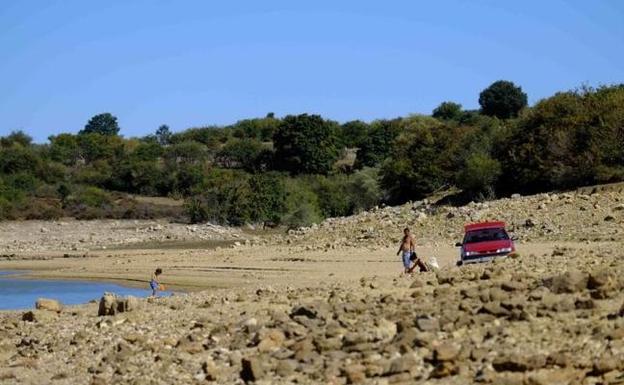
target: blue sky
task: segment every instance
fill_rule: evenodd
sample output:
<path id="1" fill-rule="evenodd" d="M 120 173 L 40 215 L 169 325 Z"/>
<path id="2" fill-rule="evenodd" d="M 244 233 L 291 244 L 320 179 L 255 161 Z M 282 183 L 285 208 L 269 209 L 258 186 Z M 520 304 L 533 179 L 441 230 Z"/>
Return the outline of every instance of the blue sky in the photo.
<path id="1" fill-rule="evenodd" d="M 476 1 L 322 1 L 139 1 L 123 0 L 93 1 L 73 0 L 17 1 L 3 0 L 0 5 L 0 136 L 21 128 L 41 142 L 54 133 L 79 131 L 93 114 L 110 112 L 117 116 L 124 136 L 138 136 L 153 133 L 160 124 L 167 124 L 175 131 L 195 126 L 232 123 L 237 120 L 273 112 L 280 116 L 293 113 L 316 113 L 337 120 L 388 118 L 415 113 L 428 113 L 443 100 L 459 101 L 466 109 L 478 108 L 478 93 L 495 80 L 507 79 L 523 87 L 531 104 L 560 90 L 624 82 L 624 1 Z"/>

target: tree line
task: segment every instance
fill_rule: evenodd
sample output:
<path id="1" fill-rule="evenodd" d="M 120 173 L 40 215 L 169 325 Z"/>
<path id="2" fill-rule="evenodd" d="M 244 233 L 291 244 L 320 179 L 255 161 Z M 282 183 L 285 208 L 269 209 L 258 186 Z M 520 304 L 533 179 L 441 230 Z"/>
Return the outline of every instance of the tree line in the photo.
<path id="1" fill-rule="evenodd" d="M 152 196 L 166 196 L 185 199 L 185 214 L 190 221 L 235 224 L 267 222 L 295 226 L 311 224 L 330 216 L 346 216 L 382 203 L 395 204 L 423 198 L 436 191 L 457 186 L 465 199 L 489 199 L 514 193 L 532 193 L 624 180 L 624 84 L 561 92 L 527 107 L 527 96 L 520 87 L 508 81 L 497 81 L 479 93 L 480 110 L 464 110 L 461 105 L 450 101 L 442 102 L 429 116 L 419 115 L 365 122 L 359 120 L 341 123 L 315 115 L 303 114 L 278 117 L 271 113 L 262 118 L 246 119 L 227 126 L 197 127 L 174 133 L 164 124 L 152 134 L 141 138 L 122 138 L 116 117 L 109 113 L 97 114 L 76 134 L 63 133 L 49 137 L 48 144 L 35 144 L 24 132 L 16 131 L 0 139 L 0 219 L 53 218 L 69 215 L 81 218 L 131 218 L 170 215 L 135 203 L 122 193 Z"/>

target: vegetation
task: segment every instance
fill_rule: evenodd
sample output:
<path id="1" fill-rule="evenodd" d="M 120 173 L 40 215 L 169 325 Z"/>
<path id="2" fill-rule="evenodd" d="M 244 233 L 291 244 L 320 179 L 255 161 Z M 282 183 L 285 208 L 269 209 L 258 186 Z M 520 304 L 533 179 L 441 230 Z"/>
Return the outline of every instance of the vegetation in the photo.
<path id="1" fill-rule="evenodd" d="M 345 216 L 383 203 L 394 204 L 423 198 L 436 191 L 456 186 L 467 199 L 485 199 L 517 192 L 529 193 L 624 180 L 624 85 L 582 89 L 559 93 L 528 108 L 526 94 L 511 82 L 497 81 L 480 93 L 481 111 L 465 111 L 458 103 L 442 102 L 430 116 L 415 115 L 388 120 L 377 120 L 369 123 L 357 120 L 340 124 L 317 115 L 291 115 L 280 118 L 271 113 L 262 118 L 245 119 L 228 126 L 199 127 L 172 133 L 167 125 L 161 125 L 154 134 L 141 138 L 122 138 L 116 117 L 108 113 L 93 116 L 78 134 L 62 133 L 50 137 L 48 143 L 36 144 L 25 132 L 17 131 L 0 138 L 0 219 L 51 219 L 66 216 L 81 218 L 145 218 L 181 215 L 180 209 L 156 207 L 133 197 L 141 195 L 183 198 L 185 218 L 194 222 L 207 221 L 237 225 L 248 223 L 282 224 L 291 227 L 313 224 L 331 216 Z"/>
<path id="2" fill-rule="evenodd" d="M 512 82 L 500 80 L 493 83 L 489 87 L 482 91 L 479 97 L 479 102 L 483 114 L 497 117 L 501 119 L 507 119 L 517 117 L 518 113 L 527 105 L 527 95 L 523 92 L 521 88 L 517 86 Z"/>

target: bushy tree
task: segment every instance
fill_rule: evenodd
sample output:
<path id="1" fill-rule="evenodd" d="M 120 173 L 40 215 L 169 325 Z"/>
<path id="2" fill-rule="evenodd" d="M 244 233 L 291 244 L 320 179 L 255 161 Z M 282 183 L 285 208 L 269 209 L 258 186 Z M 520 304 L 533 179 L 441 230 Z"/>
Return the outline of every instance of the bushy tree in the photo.
<path id="1" fill-rule="evenodd" d="M 327 174 L 331 169 L 339 154 L 336 146 L 337 142 L 336 132 L 338 125 L 334 122 L 325 120 L 317 115 L 302 114 L 297 116 L 291 115 L 285 117 L 281 122 L 273 138 L 275 151 L 275 165 L 285 171 L 295 174 L 307 173 L 312 174 Z"/>
<path id="2" fill-rule="evenodd" d="M 261 154 L 266 148 L 262 143 L 254 139 L 234 139 L 227 142 L 220 151 L 216 154 L 216 162 L 221 166 L 227 168 L 242 168 L 249 171 L 261 170 L 261 163 L 259 163 L 259 158 Z"/>
<path id="3" fill-rule="evenodd" d="M 527 106 L 527 96 L 520 87 L 509 81 L 500 80 L 493 83 L 481 92 L 479 98 L 479 102 L 483 114 L 497 117 L 501 119 L 509 119 L 517 116 L 520 111 Z"/>
<path id="4" fill-rule="evenodd" d="M 371 123 L 366 137 L 361 143 L 357 153 L 355 164 L 355 168 L 372 167 L 378 166 L 390 155 L 394 141 L 400 131 L 401 119 L 393 120 L 378 120 Z"/>
<path id="5" fill-rule="evenodd" d="M 499 186 L 501 190 L 508 192 L 516 191 L 535 192 L 623 180 L 624 173 L 624 85 L 559 93 L 538 103 L 524 116 L 517 122 L 512 135 L 500 157 L 504 172 Z"/>
<path id="6" fill-rule="evenodd" d="M 432 115 L 435 118 L 443 120 L 460 120 L 462 116 L 462 108 L 461 104 L 456 103 L 447 101 L 442 103 L 437 107 L 433 110 Z"/>
<path id="7" fill-rule="evenodd" d="M 404 120 L 403 125 L 403 131 L 393 144 L 393 150 L 381 167 L 381 184 L 388 194 L 387 200 L 391 203 L 398 203 L 421 198 L 452 182 L 453 168 L 450 155 L 453 151 L 451 147 L 454 143 L 451 128 L 443 125 L 435 118 L 415 116 Z"/>
<path id="8" fill-rule="evenodd" d="M 12 131 L 9 135 L 0 138 L 0 147 L 9 147 L 16 143 L 24 147 L 30 146 L 32 142 L 32 137 L 31 137 L 19 129 L 18 131 Z"/>
<path id="9" fill-rule="evenodd" d="M 160 145 L 165 146 L 171 143 L 171 138 L 172 134 L 170 129 L 168 125 L 164 124 L 163 124 L 156 130 L 155 135 L 157 140 Z"/>
<path id="10" fill-rule="evenodd" d="M 470 155 L 467 159 L 464 166 L 459 173 L 457 179 L 459 187 L 473 195 L 481 194 L 486 197 L 493 197 L 497 180 L 501 174 L 501 164 L 495 159 L 493 159 L 487 154 L 477 152 Z"/>
<path id="11" fill-rule="evenodd" d="M 360 147 L 362 143 L 366 140 L 369 128 L 368 124 L 362 121 L 358 120 L 354 120 L 345 123 L 341 125 L 340 129 L 342 134 L 340 135 L 342 143 L 345 147 L 351 148 L 355 148 Z"/>
<path id="12" fill-rule="evenodd" d="M 119 133 L 120 129 L 117 122 L 117 118 L 109 113 L 102 113 L 92 117 L 85 126 L 83 130 L 80 131 L 80 134 L 89 134 L 94 133 L 102 135 L 116 135 Z"/>

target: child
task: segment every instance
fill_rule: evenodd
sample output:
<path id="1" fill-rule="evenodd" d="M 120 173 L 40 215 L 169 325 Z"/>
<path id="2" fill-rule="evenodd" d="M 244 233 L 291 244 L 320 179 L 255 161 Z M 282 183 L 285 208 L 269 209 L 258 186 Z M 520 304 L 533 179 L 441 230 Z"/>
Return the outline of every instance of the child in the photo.
<path id="1" fill-rule="evenodd" d="M 162 290 L 161 286 L 158 280 L 158 277 L 162 274 L 162 270 L 161 268 L 157 268 L 153 274 L 150 282 L 150 286 L 152 290 L 152 296 L 157 296 L 157 292 L 158 290 Z"/>

